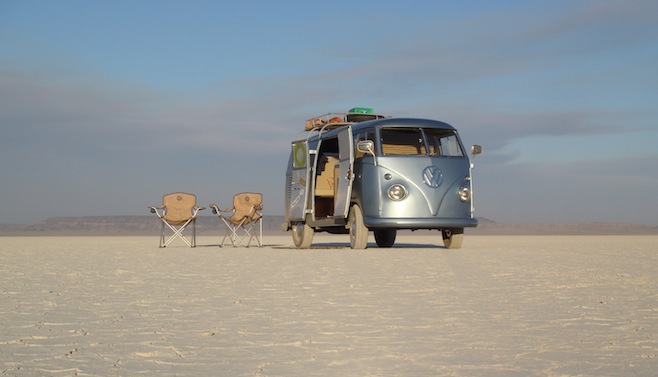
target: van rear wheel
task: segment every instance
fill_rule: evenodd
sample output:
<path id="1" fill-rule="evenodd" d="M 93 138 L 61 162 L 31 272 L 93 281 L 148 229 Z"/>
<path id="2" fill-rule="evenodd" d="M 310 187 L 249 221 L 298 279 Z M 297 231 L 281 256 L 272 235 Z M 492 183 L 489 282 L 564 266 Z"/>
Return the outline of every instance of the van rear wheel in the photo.
<path id="1" fill-rule="evenodd" d="M 441 229 L 444 246 L 448 249 L 457 249 L 461 248 L 463 240 L 464 232 L 464 228 L 451 228 L 447 229 Z"/>
<path id="2" fill-rule="evenodd" d="M 306 249 L 311 246 L 314 234 L 314 230 L 307 223 L 303 222 L 298 222 L 292 226 L 292 235 L 294 243 L 296 248 Z"/>
<path id="3" fill-rule="evenodd" d="M 367 247 L 368 235 L 368 228 L 365 226 L 362 212 L 360 208 L 357 204 L 353 204 L 351 208 L 349 216 L 349 223 L 350 229 L 349 229 L 351 248 L 354 249 L 364 249 Z"/>
<path id="4" fill-rule="evenodd" d="M 394 245 L 396 237 L 396 229 L 374 229 L 374 234 L 375 240 L 378 246 L 378 247 L 387 248 L 391 247 Z"/>

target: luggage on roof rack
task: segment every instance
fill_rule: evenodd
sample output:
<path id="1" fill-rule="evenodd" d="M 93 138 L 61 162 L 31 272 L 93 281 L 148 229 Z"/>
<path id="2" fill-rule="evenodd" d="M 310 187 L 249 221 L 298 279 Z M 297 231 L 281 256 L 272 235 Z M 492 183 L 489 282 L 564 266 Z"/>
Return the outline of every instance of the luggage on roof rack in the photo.
<path id="1" fill-rule="evenodd" d="M 378 114 L 375 114 L 372 108 L 354 107 L 346 113 L 329 113 L 316 117 L 307 120 L 305 126 L 305 130 L 310 131 L 317 128 L 321 128 L 326 126 L 333 127 L 343 126 L 349 124 L 372 120 L 385 118 L 386 116 Z"/>

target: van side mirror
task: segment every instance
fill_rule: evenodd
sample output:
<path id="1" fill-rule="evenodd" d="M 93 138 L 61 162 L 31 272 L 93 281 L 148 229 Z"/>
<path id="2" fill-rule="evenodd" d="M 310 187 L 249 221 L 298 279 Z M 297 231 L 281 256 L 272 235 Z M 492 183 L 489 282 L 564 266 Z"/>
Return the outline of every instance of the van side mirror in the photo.
<path id="1" fill-rule="evenodd" d="M 482 148 L 480 145 L 472 145 L 471 148 L 471 153 L 473 156 L 481 154 L 483 149 Z"/>
<path id="2" fill-rule="evenodd" d="M 356 147 L 359 152 L 368 153 L 369 153 L 374 156 L 374 142 L 371 140 L 363 140 L 358 142 Z"/>

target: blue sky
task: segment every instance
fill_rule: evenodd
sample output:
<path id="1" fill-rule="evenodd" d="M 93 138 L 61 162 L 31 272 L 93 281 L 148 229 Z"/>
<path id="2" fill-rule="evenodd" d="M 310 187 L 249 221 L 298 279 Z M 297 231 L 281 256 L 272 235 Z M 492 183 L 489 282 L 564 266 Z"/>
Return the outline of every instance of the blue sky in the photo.
<path id="1" fill-rule="evenodd" d="M 149 205 L 159 204 L 164 193 L 181 190 L 197 194 L 201 205 L 230 203 L 233 193 L 256 190 L 265 194 L 265 214 L 282 215 L 285 170 L 291 141 L 302 130 L 305 118 L 362 105 L 390 115 L 432 118 L 446 121 L 459 129 L 465 144 L 482 144 L 486 152 L 475 159 L 476 214 L 500 222 L 530 222 L 534 223 L 598 221 L 658 224 L 658 4 L 654 1 L 385 1 L 248 1 L 3 1 L 0 5 L 0 223 L 31 223 L 55 216 L 145 215 Z"/>

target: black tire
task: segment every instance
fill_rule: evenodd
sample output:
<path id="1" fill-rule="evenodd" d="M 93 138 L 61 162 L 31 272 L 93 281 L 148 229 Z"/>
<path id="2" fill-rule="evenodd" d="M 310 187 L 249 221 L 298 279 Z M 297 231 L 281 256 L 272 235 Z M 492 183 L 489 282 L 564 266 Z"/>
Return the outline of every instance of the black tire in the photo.
<path id="1" fill-rule="evenodd" d="M 464 228 L 450 228 L 448 229 L 441 229 L 444 246 L 448 249 L 457 249 L 461 248 L 463 240 L 464 234 Z"/>
<path id="2" fill-rule="evenodd" d="M 311 246 L 314 234 L 314 230 L 307 223 L 303 222 L 297 222 L 296 224 L 292 224 L 292 234 L 295 247 L 302 249 L 307 249 Z"/>
<path id="3" fill-rule="evenodd" d="M 351 248 L 354 249 L 366 249 L 368 241 L 368 228 L 365 226 L 362 212 L 360 208 L 357 204 L 353 204 L 351 208 L 349 218 L 350 230 L 349 228 Z"/>
<path id="4" fill-rule="evenodd" d="M 395 242 L 397 233 L 396 229 L 374 229 L 374 234 L 375 240 L 378 246 L 384 248 L 389 248 L 393 246 Z"/>

